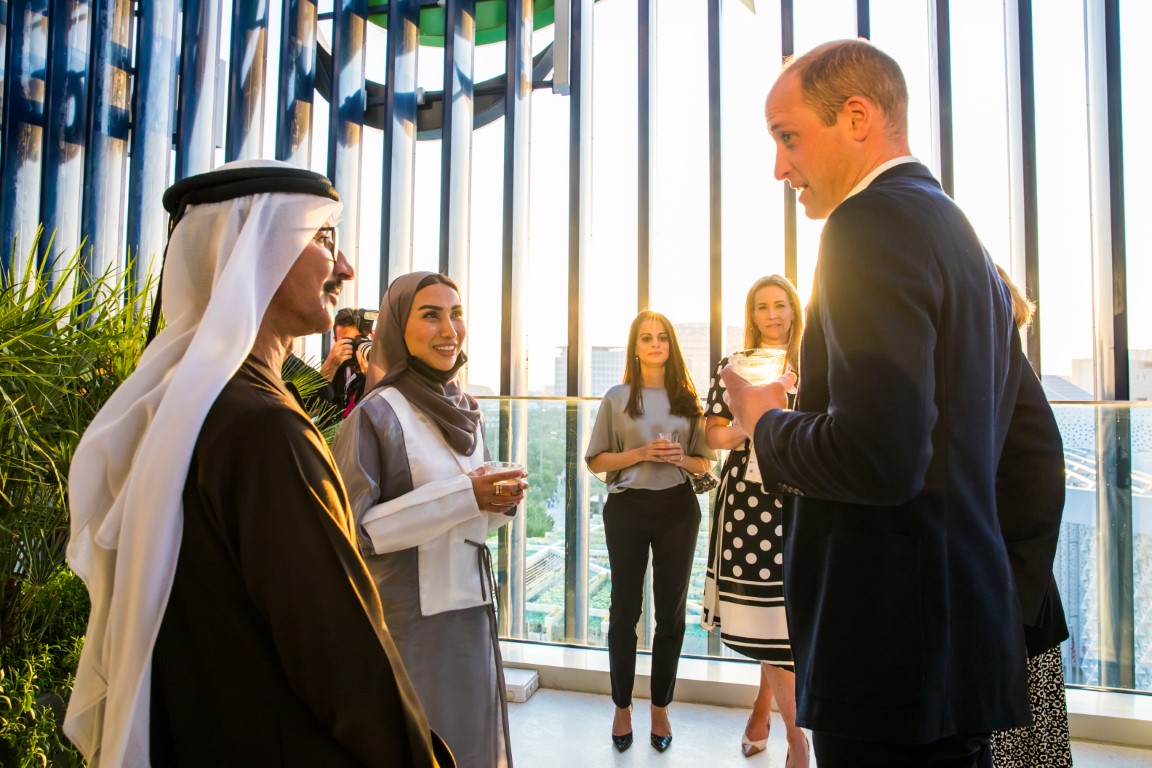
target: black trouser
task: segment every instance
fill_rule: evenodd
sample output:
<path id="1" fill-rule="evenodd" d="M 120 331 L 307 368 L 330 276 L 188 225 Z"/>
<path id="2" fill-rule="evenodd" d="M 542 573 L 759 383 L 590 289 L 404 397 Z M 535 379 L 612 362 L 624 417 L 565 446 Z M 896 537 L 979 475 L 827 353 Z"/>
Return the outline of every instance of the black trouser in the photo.
<path id="1" fill-rule="evenodd" d="M 622 709 L 631 703 L 635 674 L 637 638 L 635 628 L 641 616 L 645 575 L 650 547 L 652 552 L 654 605 L 656 624 L 652 648 L 651 697 L 653 705 L 664 707 L 672 701 L 679 657 L 684 636 L 687 593 L 701 516 L 697 498 L 688 484 L 662 490 L 627 489 L 609 495 L 603 515 L 611 573 L 611 600 L 608 641 L 613 702 Z"/>
<path id="2" fill-rule="evenodd" d="M 959 734 L 925 744 L 899 744 L 872 742 L 838 736 L 813 730 L 812 741 L 819 768 L 993 768 L 992 753 L 989 743 L 990 734 Z"/>

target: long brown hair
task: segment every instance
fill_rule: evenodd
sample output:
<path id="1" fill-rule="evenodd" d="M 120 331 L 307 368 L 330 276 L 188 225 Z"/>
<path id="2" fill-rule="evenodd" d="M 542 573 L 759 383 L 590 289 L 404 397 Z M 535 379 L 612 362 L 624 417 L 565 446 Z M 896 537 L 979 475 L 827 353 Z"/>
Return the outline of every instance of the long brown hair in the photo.
<path id="1" fill-rule="evenodd" d="M 803 312 L 798 294 L 792 283 L 784 276 L 774 274 L 757 279 L 748 292 L 745 304 L 745 348 L 756 348 L 761 346 L 761 333 L 754 320 L 755 298 L 758 291 L 766 287 L 776 287 L 781 289 L 787 296 L 792 312 L 792 318 L 786 352 L 788 362 L 794 371 L 799 372 L 799 352 L 804 323 Z"/>
<path id="2" fill-rule="evenodd" d="M 674 327 L 664 315 L 650 310 L 643 310 L 635 317 L 630 327 L 626 353 L 626 365 L 622 383 L 630 385 L 630 396 L 624 412 L 633 417 L 644 414 L 642 391 L 643 385 L 639 359 L 636 352 L 637 340 L 641 323 L 648 321 L 658 321 L 669 335 L 669 355 L 664 367 L 664 386 L 668 396 L 671 414 L 690 418 L 698 416 L 703 412 L 696 389 L 688 373 L 676 332 Z"/>

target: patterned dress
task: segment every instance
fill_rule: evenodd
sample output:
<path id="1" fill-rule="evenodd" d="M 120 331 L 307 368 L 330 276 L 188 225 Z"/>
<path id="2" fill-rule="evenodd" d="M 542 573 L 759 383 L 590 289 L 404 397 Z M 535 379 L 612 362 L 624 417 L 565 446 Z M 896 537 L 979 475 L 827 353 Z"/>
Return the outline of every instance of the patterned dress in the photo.
<path id="1" fill-rule="evenodd" d="M 787 627 L 783 589 L 783 521 L 784 501 L 780 495 L 766 492 L 759 482 L 747 479 L 751 454 L 748 440 L 743 445 L 730 451 L 724 465 L 716 497 L 716 508 L 712 519 L 701 624 L 706 629 L 719 628 L 722 643 L 741 654 L 791 671 L 793 662 Z M 732 415 L 723 399 L 725 387 L 719 373 L 728 361 L 724 357 L 717 365 L 710 387 L 705 414 L 732 420 Z"/>

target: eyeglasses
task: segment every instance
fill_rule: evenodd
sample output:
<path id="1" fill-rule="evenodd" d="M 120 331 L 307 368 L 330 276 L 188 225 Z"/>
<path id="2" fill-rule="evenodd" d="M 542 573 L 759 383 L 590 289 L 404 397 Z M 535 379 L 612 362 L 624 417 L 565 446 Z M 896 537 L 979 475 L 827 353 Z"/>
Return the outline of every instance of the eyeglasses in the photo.
<path id="1" fill-rule="evenodd" d="M 338 259 L 337 228 L 333 226 L 323 226 L 318 228 L 317 233 L 312 240 L 329 250 L 334 266 Z"/>

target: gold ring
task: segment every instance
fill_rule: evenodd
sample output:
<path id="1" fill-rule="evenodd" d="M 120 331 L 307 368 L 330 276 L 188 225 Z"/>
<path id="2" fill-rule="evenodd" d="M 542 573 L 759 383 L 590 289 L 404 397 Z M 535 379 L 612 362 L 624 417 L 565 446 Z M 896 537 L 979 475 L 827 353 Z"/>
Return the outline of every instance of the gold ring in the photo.
<path id="1" fill-rule="evenodd" d="M 498 483 L 495 487 L 495 496 L 509 496 L 512 494 L 504 492 L 505 486 Z"/>

